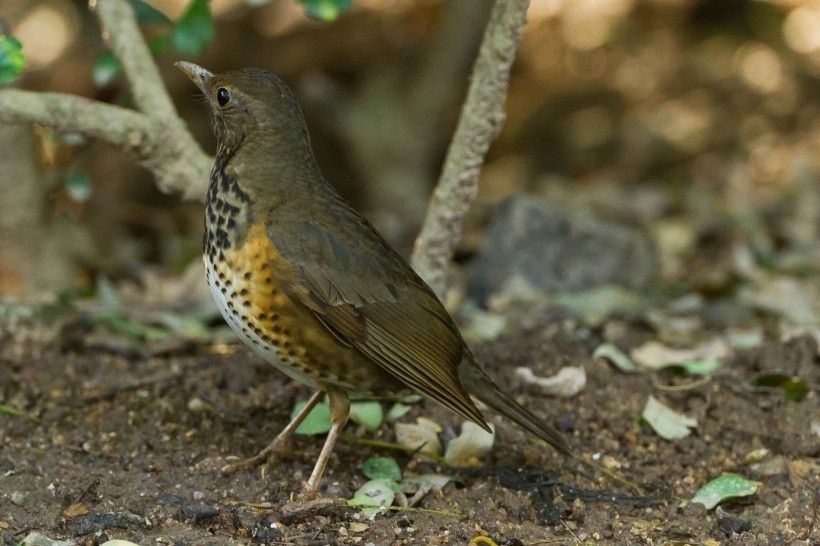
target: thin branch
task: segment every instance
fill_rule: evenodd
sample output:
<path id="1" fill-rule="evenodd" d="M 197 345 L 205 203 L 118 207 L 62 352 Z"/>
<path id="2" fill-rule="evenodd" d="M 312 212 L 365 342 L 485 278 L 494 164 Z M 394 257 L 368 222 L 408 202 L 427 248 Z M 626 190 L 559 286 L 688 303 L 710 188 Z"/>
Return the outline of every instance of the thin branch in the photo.
<path id="1" fill-rule="evenodd" d="M 0 119 L 7 123 L 34 123 L 53 128 L 63 132 L 75 132 L 86 136 L 100 139 L 117 147 L 139 153 L 140 148 L 147 142 L 154 138 L 154 126 L 145 116 L 129 109 L 101 103 L 92 99 L 59 93 L 36 92 L 13 89 L 0 90 Z"/>
<path id="2" fill-rule="evenodd" d="M 130 89 L 138 109 L 150 117 L 157 119 L 173 119 L 179 117 L 168 94 L 151 53 L 142 36 L 132 8 L 126 0 L 96 0 L 95 11 L 100 23 L 103 38 L 120 62 L 126 77 L 130 85 Z"/>
<path id="3" fill-rule="evenodd" d="M 461 236 L 463 218 L 476 194 L 479 172 L 487 151 L 501 129 L 505 116 L 504 106 L 510 71 L 525 23 L 529 0 L 496 0 L 482 42 L 473 70 L 471 81 L 459 121 L 449 148 L 442 173 L 432 197 L 425 222 L 417 240 L 412 262 L 414 267 L 440 297 L 444 297 L 448 267 Z"/>
<path id="4" fill-rule="evenodd" d="M 97 0 L 96 7 L 105 38 L 120 61 L 127 76 L 134 99 L 141 112 L 131 110 L 81 97 L 56 93 L 37 93 L 12 89 L 0 89 L 0 122 L 13 123 L 36 123 L 66 132 L 74 132 L 110 143 L 133 156 L 138 162 L 152 172 L 160 190 L 167 193 L 181 192 L 185 198 L 201 200 L 204 196 L 212 160 L 199 146 L 176 111 L 138 27 L 132 10 L 127 0 Z"/>
<path id="5" fill-rule="evenodd" d="M 212 160 L 197 147 L 186 144 L 193 139 L 184 127 L 160 123 L 138 112 L 117 106 L 105 104 L 91 99 L 66 94 L 34 92 L 14 89 L 0 90 L 0 121 L 10 123 L 35 123 L 65 132 L 74 132 L 109 143 L 127 153 L 154 174 L 158 187 L 165 192 L 181 191 L 186 198 L 199 199 L 203 197 Z"/>

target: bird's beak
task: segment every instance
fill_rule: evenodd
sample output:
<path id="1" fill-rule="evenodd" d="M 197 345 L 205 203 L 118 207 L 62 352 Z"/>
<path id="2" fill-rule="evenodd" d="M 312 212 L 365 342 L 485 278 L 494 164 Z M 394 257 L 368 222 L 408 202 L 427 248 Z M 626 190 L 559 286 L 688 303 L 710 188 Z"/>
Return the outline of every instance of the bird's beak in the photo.
<path id="1" fill-rule="evenodd" d="M 183 61 L 179 61 L 174 64 L 188 76 L 203 93 L 206 97 L 210 95 L 211 86 L 211 82 L 214 76 L 213 73 L 193 63 Z"/>

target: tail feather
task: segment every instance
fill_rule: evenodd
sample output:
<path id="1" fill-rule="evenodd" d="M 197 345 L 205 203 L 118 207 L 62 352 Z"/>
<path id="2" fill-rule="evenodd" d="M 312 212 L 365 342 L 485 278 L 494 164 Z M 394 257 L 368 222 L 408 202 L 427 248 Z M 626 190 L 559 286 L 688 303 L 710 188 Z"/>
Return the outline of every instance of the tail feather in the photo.
<path id="1" fill-rule="evenodd" d="M 460 377 L 467 390 L 499 414 L 509 419 L 549 444 L 558 451 L 567 456 L 574 457 L 572 451 L 559 432 L 529 411 L 500 389 L 486 373 L 474 362 L 467 363 L 466 358 L 460 367 Z"/>

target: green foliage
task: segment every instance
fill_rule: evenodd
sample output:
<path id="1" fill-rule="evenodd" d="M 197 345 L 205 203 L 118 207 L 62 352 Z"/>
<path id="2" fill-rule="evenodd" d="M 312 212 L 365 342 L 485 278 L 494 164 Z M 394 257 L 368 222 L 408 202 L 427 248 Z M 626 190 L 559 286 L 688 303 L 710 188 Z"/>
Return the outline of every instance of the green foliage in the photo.
<path id="1" fill-rule="evenodd" d="M 412 408 L 408 405 L 401 402 L 395 402 L 388 411 L 387 415 L 385 416 L 385 420 L 390 421 L 394 421 L 400 418 L 409 412 Z"/>
<path id="2" fill-rule="evenodd" d="M 715 507 L 721 502 L 727 499 L 748 496 L 755 494 L 761 483 L 756 481 L 749 480 L 738 474 L 730 473 L 721 476 L 711 481 L 699 490 L 690 501 L 702 504 L 709 510 Z"/>
<path id="3" fill-rule="evenodd" d="M 810 389 L 807 381 L 799 377 L 794 377 L 781 373 L 767 373 L 756 377 L 753 381 L 753 385 L 757 387 L 778 388 L 783 391 L 785 400 L 789 402 L 801 402 L 806 396 Z"/>
<path id="4" fill-rule="evenodd" d="M 353 0 L 298 0 L 304 7 L 308 15 L 313 18 L 323 21 L 333 21 L 343 13 L 349 10 Z"/>
<path id="5" fill-rule="evenodd" d="M 402 476 L 401 471 L 398 464 L 394 458 L 390 457 L 373 456 L 367 459 L 363 466 L 362 471 L 365 476 L 371 479 L 388 479 L 397 482 L 401 480 Z"/>
<path id="6" fill-rule="evenodd" d="M 702 360 L 696 360 L 686 361 L 679 363 L 675 363 L 665 364 L 657 369 L 662 369 L 671 370 L 683 374 L 701 376 L 708 375 L 716 371 L 722 367 L 720 360 L 714 359 L 706 359 Z"/>
<path id="7" fill-rule="evenodd" d="M 197 55 L 201 53 L 213 38 L 214 32 L 213 19 L 208 6 L 207 0 L 193 0 L 178 22 L 171 36 L 171 41 L 176 51 L 187 54 Z"/>
<path id="8" fill-rule="evenodd" d="M 166 341 L 170 339 L 171 333 L 167 330 L 163 328 L 139 322 L 129 317 L 124 313 L 116 310 L 110 310 L 99 313 L 92 316 L 90 321 L 92 325 L 103 325 L 107 326 L 116 332 L 133 338 L 142 339 L 148 341 Z"/>
<path id="9" fill-rule="evenodd" d="M 170 28 L 174 26 L 173 22 L 163 13 L 143 0 L 131 0 L 130 3 L 133 10 L 140 25 L 157 25 L 166 26 Z"/>
<path id="10" fill-rule="evenodd" d="M 361 508 L 364 515 L 372 519 L 379 513 L 392 505 L 396 493 L 400 492 L 400 488 L 394 480 L 383 478 L 381 479 L 373 479 L 363 484 L 361 488 L 355 492 L 353 498 L 347 500 L 347 505 Z"/>
<path id="11" fill-rule="evenodd" d="M 635 373 L 639 372 L 638 367 L 630 357 L 624 353 L 616 346 L 610 343 L 604 343 L 596 348 L 592 356 L 593 359 L 604 359 L 609 361 L 621 371 L 625 373 Z"/>
<path id="12" fill-rule="evenodd" d="M 84 173 L 75 170 L 70 172 L 66 175 L 65 186 L 67 194 L 76 202 L 85 202 L 89 200 L 92 194 L 92 186 L 90 178 Z"/>
<path id="13" fill-rule="evenodd" d="M 314 407 L 296 430 L 294 434 L 312 436 L 325 433 L 330 430 L 332 422 L 328 402 L 320 402 Z M 291 420 L 303 409 L 307 401 L 300 401 L 295 405 L 291 415 Z"/>
<path id="14" fill-rule="evenodd" d="M 196 55 L 201 54 L 214 37 L 214 26 L 207 0 L 192 0 L 187 9 L 176 23 L 160 11 L 142 0 L 131 0 L 131 5 L 134 11 L 139 25 L 143 27 L 154 27 L 152 35 L 148 40 L 149 48 L 156 57 L 163 54 L 172 46 L 178 53 Z M 111 51 L 105 51 L 95 63 L 93 69 L 93 78 L 96 85 L 102 87 L 109 85 L 121 74 L 122 68 L 119 61 Z"/>
<path id="15" fill-rule="evenodd" d="M 22 45 L 20 41 L 14 37 L 10 36 L 0 37 L 0 84 L 12 84 L 23 71 L 26 64 L 26 60 L 22 50 Z"/>
<path id="16" fill-rule="evenodd" d="M 363 426 L 370 431 L 375 431 L 380 427 L 384 419 L 383 409 L 381 403 L 374 401 L 359 401 L 351 403 L 350 411 L 350 419 L 354 422 Z"/>
<path id="17" fill-rule="evenodd" d="M 92 68 L 92 75 L 94 83 L 98 87 L 104 87 L 112 83 L 120 73 L 122 69 L 120 62 L 111 51 L 105 51 L 94 64 Z"/>

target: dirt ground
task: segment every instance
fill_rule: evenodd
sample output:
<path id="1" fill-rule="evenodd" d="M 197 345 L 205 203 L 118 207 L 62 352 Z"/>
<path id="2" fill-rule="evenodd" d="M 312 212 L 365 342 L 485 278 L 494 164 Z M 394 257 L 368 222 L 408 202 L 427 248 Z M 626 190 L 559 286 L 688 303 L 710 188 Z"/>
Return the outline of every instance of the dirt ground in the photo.
<path id="1" fill-rule="evenodd" d="M 0 532 L 6 545 L 16 544 L 31 531 L 81 544 L 98 544 L 117 537 L 141 544 L 465 544 L 484 535 L 499 545 L 562 544 L 820 544 L 818 516 L 820 442 L 809 421 L 819 413 L 816 386 L 820 380 L 817 345 L 809 335 L 738 352 L 714 375 L 700 381 L 663 372 L 651 375 L 629 375 L 590 355 L 606 331 L 620 331 L 616 344 L 627 350 L 647 337 L 645 327 L 628 319 L 591 330 L 563 321 L 548 322 L 528 333 L 475 346 L 477 356 L 500 382 L 517 393 L 522 402 L 560 427 L 580 457 L 596 460 L 646 490 L 644 498 L 557 455 L 499 417 L 494 419 L 498 431 L 495 447 L 484 461 L 486 471 L 465 473 L 441 468 L 399 452 L 359 444 L 359 439 L 394 440 L 391 424 L 371 434 L 349 424 L 330 462 L 320 493 L 329 500 L 307 505 L 289 500 L 308 476 L 323 438 L 295 436 L 290 454 L 272 466 L 264 480 L 257 469 L 222 477 L 218 471 L 228 456 L 248 456 L 266 444 L 285 423 L 294 404 L 310 394 L 238 345 L 206 344 L 174 348 L 164 355 L 112 350 L 84 342 L 82 331 L 45 336 L 19 334 L 32 324 L 6 324 L 0 372 L 0 403 L 24 411 L 26 416 L 0 414 Z M 391 511 L 371 521 L 343 503 L 365 480 L 361 464 L 374 453 L 395 457 L 405 475 L 437 471 L 459 477 L 440 492 L 428 494 L 415 508 Z M 579 396 L 556 400 L 524 392 L 510 383 L 513 366 L 529 365 L 537 375 L 548 376 L 567 364 L 585 367 L 589 381 Z M 729 515 L 721 518 L 697 504 L 680 505 L 706 482 L 728 471 L 762 482 L 756 495 L 722 503 Z M 665 441 L 638 420 L 649 393 L 699 421 L 696 433 L 680 441 Z M 749 377 L 765 370 L 785 370 L 806 379 L 814 390 L 800 403 L 786 403 L 780 390 L 750 389 Z M 442 424 L 445 438 L 461 425 L 455 416 L 429 402 L 422 402 L 400 420 L 411 423 L 422 414 Z M 745 454 L 765 447 L 770 452 L 760 463 L 743 465 Z"/>

